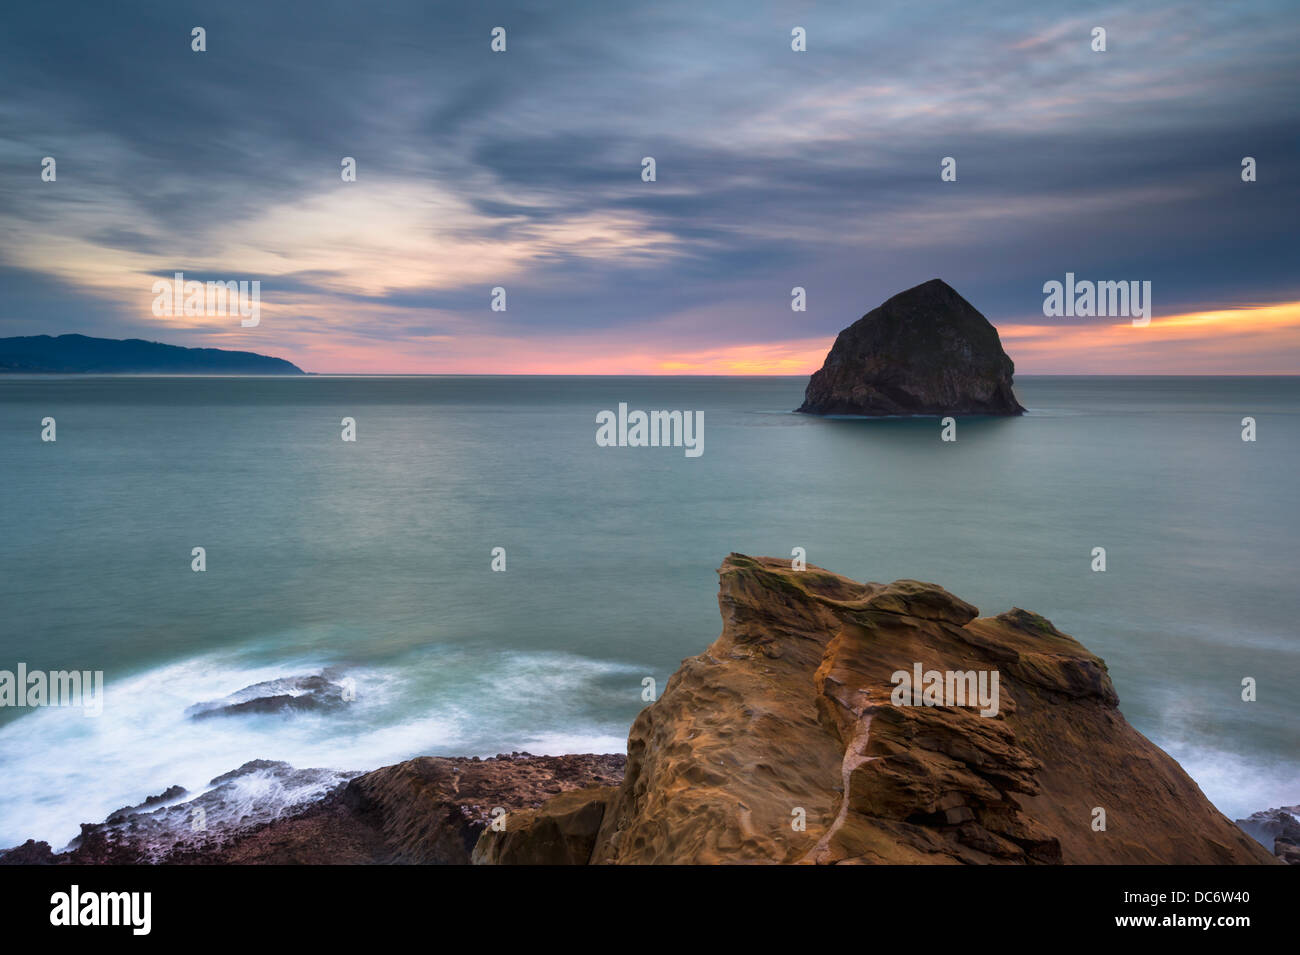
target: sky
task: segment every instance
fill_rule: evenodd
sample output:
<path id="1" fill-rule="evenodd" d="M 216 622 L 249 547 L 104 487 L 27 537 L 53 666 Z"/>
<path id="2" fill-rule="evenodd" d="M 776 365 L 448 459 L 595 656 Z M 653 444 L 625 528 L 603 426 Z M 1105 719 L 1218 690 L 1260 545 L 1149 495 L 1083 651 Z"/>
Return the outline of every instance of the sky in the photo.
<path id="1" fill-rule="evenodd" d="M 0 336 L 74 333 L 256 351 L 323 373 L 804 374 L 818 368 L 837 332 L 895 293 L 941 276 L 995 324 L 1020 374 L 1300 374 L 1300 4 L 1287 2 L 1072 4 L 1045 2 L 558 2 L 160 2 L 11 4 L 0 32 Z M 1153 319 L 1044 317 L 1044 284 L 1070 273 L 1085 281 L 1151 281 Z M 156 315 L 154 283 L 179 271 L 189 280 L 260 281 L 260 324 L 243 328 L 238 315 Z M 806 288 L 807 311 L 791 310 L 793 287 Z M 943 157 L 956 159 L 956 181 L 941 180 Z M 1241 181 L 1245 156 L 1256 159 L 1256 182 Z M 1106 29 L 1106 52 L 1093 51 L 1093 28 Z M 791 50 L 794 28 L 806 31 L 806 52 Z M 356 159 L 355 182 L 341 176 L 343 157 Z M 505 52 L 492 50 L 493 28 L 505 28 Z M 192 50 L 192 28 L 204 28 L 206 50 Z M 655 158 L 655 182 L 642 180 L 644 157 Z M 45 156 L 56 159 L 54 182 L 41 178 Z M 505 311 L 490 308 L 495 287 L 505 288 Z"/>

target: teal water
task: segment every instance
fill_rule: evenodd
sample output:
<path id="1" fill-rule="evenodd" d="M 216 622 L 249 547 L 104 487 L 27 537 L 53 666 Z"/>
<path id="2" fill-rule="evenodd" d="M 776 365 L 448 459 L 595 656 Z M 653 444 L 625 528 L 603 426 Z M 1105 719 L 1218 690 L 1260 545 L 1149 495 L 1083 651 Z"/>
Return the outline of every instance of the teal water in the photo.
<path id="1" fill-rule="evenodd" d="M 719 633 L 715 569 L 728 552 L 783 556 L 803 546 L 810 562 L 862 580 L 932 579 L 991 615 L 1016 605 L 1040 612 L 1107 660 L 1127 719 L 1175 756 L 1229 816 L 1300 801 L 1297 479 L 1300 468 L 1300 378 L 1020 378 L 1016 390 L 1031 414 L 1019 419 L 961 419 L 956 443 L 941 443 L 936 419 L 831 420 L 795 415 L 805 378 L 156 378 L 0 377 L 0 668 L 104 670 L 107 696 L 99 719 L 71 709 L 0 709 L 0 847 L 34 836 L 62 845 L 86 822 L 178 783 L 198 793 L 210 778 L 257 757 L 355 771 L 418 754 L 621 751 L 647 675 L 662 687 L 682 658 L 702 651 Z M 190 720 L 185 709 L 269 679 L 326 671 L 355 680 L 357 701 L 335 712 Z M 631 408 L 704 411 L 704 455 L 689 459 L 680 448 L 598 448 L 594 416 L 623 402 Z M 1258 679 L 1258 702 L 1240 701 L 1242 677 Z M 1091 572 L 1092 547 L 1107 548 L 1107 573 Z M 340 441 L 341 417 L 356 418 L 358 441 Z M 1258 442 L 1240 440 L 1244 415 L 1258 420 Z M 40 441 L 42 417 L 57 419 L 57 442 Z M 192 547 L 206 547 L 207 571 L 191 572 Z M 506 548 L 506 572 L 491 571 L 491 548 Z"/>

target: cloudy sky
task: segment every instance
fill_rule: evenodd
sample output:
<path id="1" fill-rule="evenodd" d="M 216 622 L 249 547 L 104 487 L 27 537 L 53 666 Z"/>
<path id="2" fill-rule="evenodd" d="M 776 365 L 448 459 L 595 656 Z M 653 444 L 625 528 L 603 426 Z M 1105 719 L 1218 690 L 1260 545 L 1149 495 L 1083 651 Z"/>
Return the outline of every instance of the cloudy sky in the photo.
<path id="1" fill-rule="evenodd" d="M 1300 7 L 1286 2 L 1067 4 L 1030 0 L 1014 3 L 558 1 L 159 2 L 12 5 L 0 36 L 0 335 L 79 333 L 254 350 L 321 372 L 807 373 L 819 365 L 836 332 L 895 292 L 939 275 L 994 322 L 1021 373 L 1300 373 Z M 1070 271 L 1081 279 L 1151 281 L 1154 319 L 1142 329 L 1123 319 L 1044 318 L 1042 285 Z M 180 271 L 188 278 L 261 281 L 261 325 L 244 329 L 236 316 L 154 316 L 152 283 Z M 791 312 L 791 287 L 807 288 L 807 312 Z M 1242 157 L 1258 160 L 1258 182 L 1241 182 Z M 957 182 L 940 181 L 940 160 L 957 159 Z M 791 51 L 792 28 L 806 29 L 807 53 Z M 507 289 L 507 311 L 490 310 L 494 286 Z M 342 181 L 341 158 L 356 158 L 357 181 Z M 644 156 L 656 158 L 657 182 L 641 181 Z M 191 51 L 192 27 L 206 29 L 206 52 Z M 1090 49 L 1095 26 L 1107 29 L 1107 52 Z M 43 157 L 56 158 L 57 180 L 41 181 Z M 490 49 L 495 26 L 506 28 L 506 52 Z"/>

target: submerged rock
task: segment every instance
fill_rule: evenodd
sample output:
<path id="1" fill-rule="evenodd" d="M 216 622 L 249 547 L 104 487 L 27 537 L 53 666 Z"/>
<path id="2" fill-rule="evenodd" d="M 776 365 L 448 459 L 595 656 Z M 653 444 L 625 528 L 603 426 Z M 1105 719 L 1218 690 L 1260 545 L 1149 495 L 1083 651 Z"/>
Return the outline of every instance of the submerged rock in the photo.
<path id="1" fill-rule="evenodd" d="M 220 700 L 196 704 L 186 709 L 186 715 L 196 720 L 222 716 L 232 716 L 254 714 L 289 714 L 301 712 L 328 712 L 341 709 L 346 706 L 347 698 L 344 685 L 330 678 L 330 673 L 281 678 L 250 685 Z"/>
<path id="2" fill-rule="evenodd" d="M 839 334 L 821 369 L 811 376 L 803 403 L 796 411 L 811 414 L 886 415 L 1018 415 L 1024 412 L 1012 390 L 1013 363 L 1003 350 L 996 328 L 948 284 L 937 278 L 895 295 Z"/>

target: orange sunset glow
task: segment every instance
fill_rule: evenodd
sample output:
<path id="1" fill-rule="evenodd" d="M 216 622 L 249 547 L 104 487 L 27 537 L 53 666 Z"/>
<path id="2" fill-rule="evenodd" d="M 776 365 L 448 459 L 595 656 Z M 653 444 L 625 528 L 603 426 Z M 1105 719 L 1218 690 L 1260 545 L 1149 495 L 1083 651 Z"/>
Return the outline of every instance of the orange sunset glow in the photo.
<path id="1" fill-rule="evenodd" d="M 464 334 L 413 339 L 395 351 L 392 342 L 356 340 L 337 327 L 328 346 L 319 336 L 304 341 L 305 348 L 268 348 L 265 339 L 239 329 L 217 336 L 222 348 L 259 348 L 291 357 L 317 373 L 360 374 L 805 375 L 820 367 L 835 336 L 695 349 L 626 341 L 627 336 L 608 333 L 581 338 L 552 336 L 543 341 L 477 335 L 467 329 Z M 1258 375 L 1294 373 L 1289 357 L 1300 350 L 1300 301 L 1269 305 L 1254 305 L 1153 317 L 1148 326 L 1134 326 L 1127 319 L 1106 323 L 1060 319 L 1041 324 L 1001 323 L 998 333 L 1019 374 L 1173 374 Z"/>

